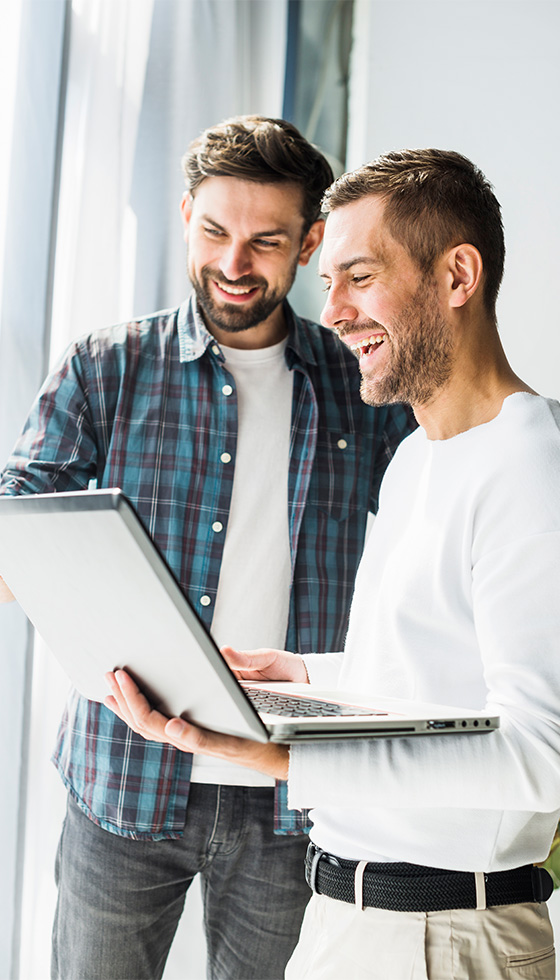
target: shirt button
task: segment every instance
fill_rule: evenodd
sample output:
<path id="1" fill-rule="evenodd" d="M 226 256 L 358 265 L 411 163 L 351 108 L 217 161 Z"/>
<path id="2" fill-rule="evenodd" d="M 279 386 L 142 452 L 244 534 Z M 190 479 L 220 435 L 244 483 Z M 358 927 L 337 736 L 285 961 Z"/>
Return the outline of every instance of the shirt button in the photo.
<path id="1" fill-rule="evenodd" d="M 212 524 L 212 530 L 217 533 L 221 532 L 223 529 L 223 525 L 221 522 L 217 521 Z"/>
<path id="2" fill-rule="evenodd" d="M 338 440 L 337 444 L 338 448 L 342 450 L 346 449 L 348 444 L 346 440 L 342 438 Z"/>
<path id="3" fill-rule="evenodd" d="M 231 462 L 231 455 L 227 452 L 225 452 L 221 454 L 220 459 L 223 463 L 227 463 Z"/>
<path id="4" fill-rule="evenodd" d="M 233 389 L 231 385 L 227 384 L 225 384 L 222 388 L 222 392 L 225 396 L 229 396 L 233 393 Z"/>
<path id="5" fill-rule="evenodd" d="M 212 352 L 217 355 L 220 354 L 220 349 L 218 345 L 214 344 L 211 348 Z"/>
<path id="6" fill-rule="evenodd" d="M 200 603 L 201 605 L 206 607 L 210 605 L 211 603 L 211 599 L 208 595 L 203 595 L 200 599 Z"/>

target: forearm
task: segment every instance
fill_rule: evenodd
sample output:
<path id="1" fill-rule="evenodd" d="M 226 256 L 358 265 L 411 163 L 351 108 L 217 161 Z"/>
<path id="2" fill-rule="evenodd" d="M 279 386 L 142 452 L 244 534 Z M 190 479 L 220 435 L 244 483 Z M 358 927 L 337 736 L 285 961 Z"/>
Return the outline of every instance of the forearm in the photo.
<path id="1" fill-rule="evenodd" d="M 327 807 L 338 806 L 341 799 L 349 808 L 432 809 L 520 810 L 545 813 L 560 809 L 560 774 L 557 763 L 560 746 L 560 733 L 556 725 L 539 726 L 529 733 L 525 726 L 527 719 L 502 708 L 500 730 L 484 734 L 462 734 L 428 737 L 421 736 L 387 739 L 365 739 L 292 746 L 290 767 L 290 806 L 296 808 Z M 493 714 L 499 707 L 494 704 L 489 707 Z"/>
<path id="2" fill-rule="evenodd" d="M 183 751 L 214 756 L 263 773 L 282 780 L 288 779 L 289 751 L 287 747 L 270 743 L 261 744 L 250 740 L 221 735 L 192 726 L 178 718 L 170 720 L 165 727 L 165 732 L 171 743 Z"/>

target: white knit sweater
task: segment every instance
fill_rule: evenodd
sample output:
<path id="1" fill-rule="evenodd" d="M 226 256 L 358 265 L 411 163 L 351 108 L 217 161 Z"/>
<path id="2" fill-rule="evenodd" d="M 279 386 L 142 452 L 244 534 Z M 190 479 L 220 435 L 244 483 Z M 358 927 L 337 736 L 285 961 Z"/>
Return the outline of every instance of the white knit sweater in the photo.
<path id="1" fill-rule="evenodd" d="M 333 684 L 333 672 L 342 661 L 338 682 L 344 689 L 477 708 L 501 714 L 501 727 L 497 733 L 327 743 L 292 747 L 288 795 L 292 807 L 314 807 L 312 839 L 327 851 L 352 859 L 397 860 L 453 869 L 491 871 L 545 859 L 560 812 L 560 404 L 537 396 L 518 392 L 506 399 L 497 418 L 446 441 L 429 441 L 421 428 L 402 443 L 384 478 L 379 511 L 359 569 L 344 656 L 305 658 L 313 683 Z"/>

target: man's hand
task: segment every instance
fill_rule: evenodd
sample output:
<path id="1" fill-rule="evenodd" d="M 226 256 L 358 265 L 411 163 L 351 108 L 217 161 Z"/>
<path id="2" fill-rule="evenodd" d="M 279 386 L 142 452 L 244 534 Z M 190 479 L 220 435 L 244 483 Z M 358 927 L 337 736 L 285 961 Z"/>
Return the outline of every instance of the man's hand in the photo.
<path id="1" fill-rule="evenodd" d="M 8 587 L 0 576 L 0 603 L 8 603 L 16 600 Z"/>
<path id="2" fill-rule="evenodd" d="M 226 645 L 220 651 L 230 668 L 239 679 L 257 681 L 286 681 L 302 683 L 309 683 L 308 677 L 304 662 L 301 656 L 287 651 L 272 649 L 260 649 L 249 651 L 238 651 Z"/>
<path id="3" fill-rule="evenodd" d="M 168 743 L 182 751 L 220 757 L 279 779 L 286 779 L 288 774 L 289 752 L 287 747 L 269 743 L 263 744 L 250 740 L 224 735 L 199 728 L 179 718 L 169 719 L 152 708 L 131 677 L 125 671 L 119 670 L 105 675 L 112 693 L 105 700 L 105 705 L 121 718 L 128 726 L 146 739 Z"/>

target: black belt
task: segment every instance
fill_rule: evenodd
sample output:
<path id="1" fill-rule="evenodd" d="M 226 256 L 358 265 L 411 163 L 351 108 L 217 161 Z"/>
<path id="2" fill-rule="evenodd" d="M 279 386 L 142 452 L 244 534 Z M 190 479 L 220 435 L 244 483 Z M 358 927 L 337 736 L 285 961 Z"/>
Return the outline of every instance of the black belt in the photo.
<path id="1" fill-rule="evenodd" d="M 350 861 L 326 853 L 311 843 L 308 848 L 306 860 L 306 879 L 313 891 L 334 899 L 358 905 L 405 912 L 426 912 L 547 901 L 553 889 L 552 878 L 545 869 L 531 865 L 502 872 L 484 873 L 459 872 L 404 863 L 370 863 Z"/>

